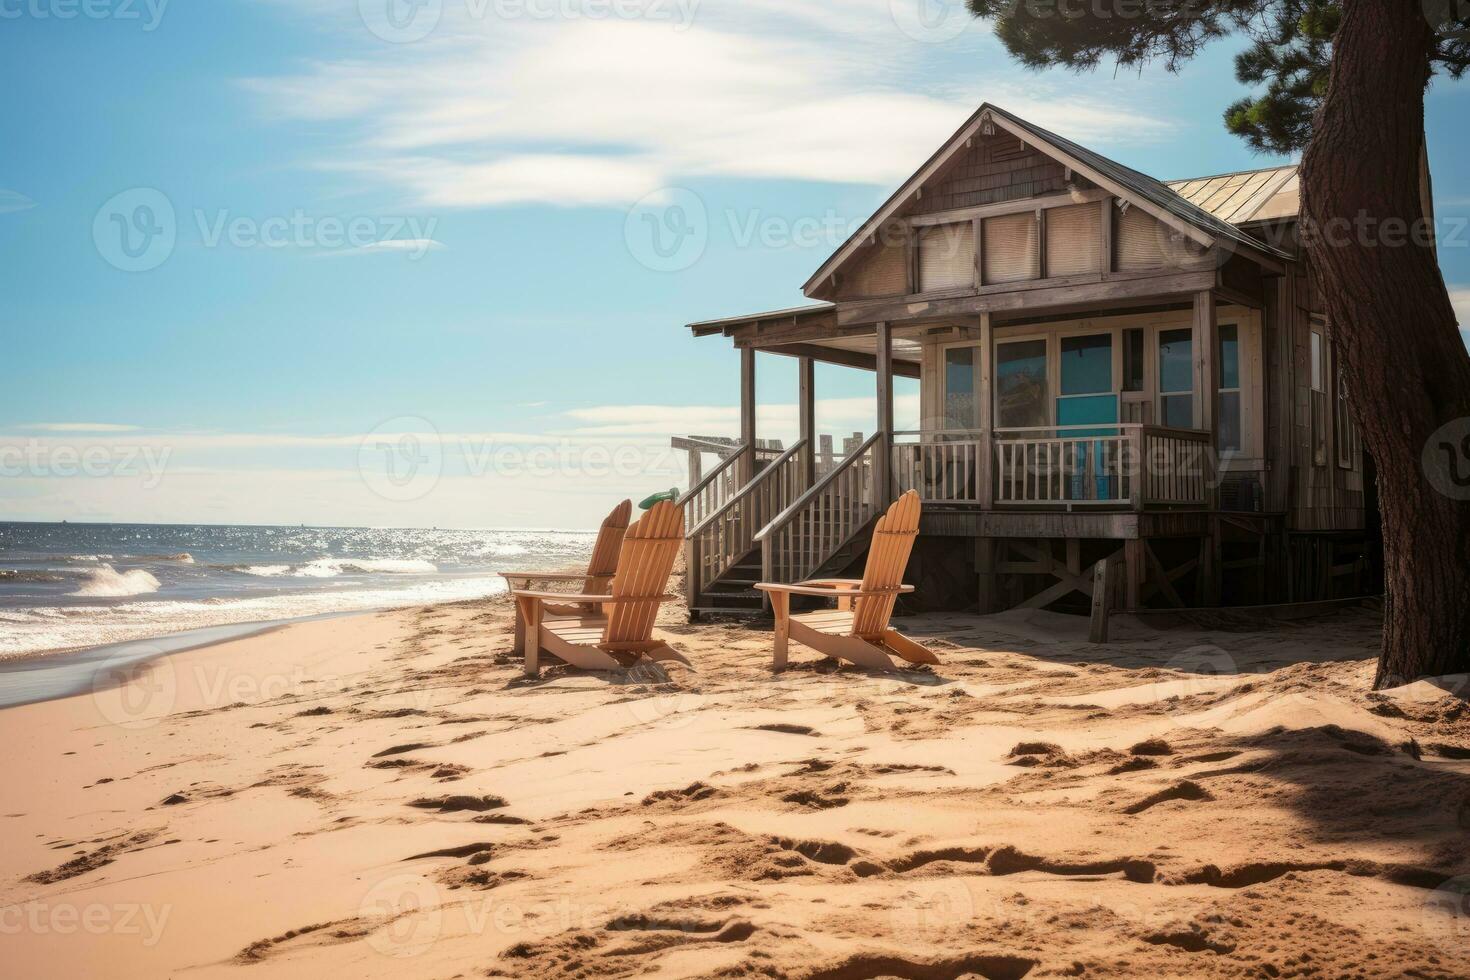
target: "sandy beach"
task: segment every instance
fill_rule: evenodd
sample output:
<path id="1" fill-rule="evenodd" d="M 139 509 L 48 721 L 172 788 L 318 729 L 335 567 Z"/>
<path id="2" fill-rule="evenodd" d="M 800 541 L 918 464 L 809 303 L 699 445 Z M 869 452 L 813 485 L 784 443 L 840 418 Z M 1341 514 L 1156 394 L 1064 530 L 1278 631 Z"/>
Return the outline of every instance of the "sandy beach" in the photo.
<path id="1" fill-rule="evenodd" d="M 1449 682 L 1368 694 L 1378 621 L 1365 609 L 1269 628 L 1225 620 L 1161 631 L 1122 617 L 1108 646 L 1087 645 L 1085 620 L 1045 612 L 907 617 L 896 623 L 940 654 L 940 668 L 885 677 L 841 667 L 796 647 L 790 672 L 769 673 L 770 632 L 740 624 L 687 626 L 681 606 L 666 607 L 659 632 L 697 664 L 615 678 L 553 667 L 526 681 L 511 653 L 511 606 L 501 599 L 313 621 L 152 661 L 118 688 L 0 711 L 6 775 L 0 786 L 0 914 L 6 977 L 464 977 L 479 976 L 1054 977 L 1462 977 L 1470 975 L 1470 922 L 1460 901 L 1470 874 L 1470 708 Z"/>

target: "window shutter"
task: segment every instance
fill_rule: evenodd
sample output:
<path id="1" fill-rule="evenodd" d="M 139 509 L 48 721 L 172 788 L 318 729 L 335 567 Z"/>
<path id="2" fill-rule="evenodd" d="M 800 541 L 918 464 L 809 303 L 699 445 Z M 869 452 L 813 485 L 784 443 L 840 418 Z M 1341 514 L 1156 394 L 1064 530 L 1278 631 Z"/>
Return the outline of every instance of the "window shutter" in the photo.
<path id="1" fill-rule="evenodd" d="M 1101 211 L 1097 203 L 1052 208 L 1046 211 L 1046 267 L 1048 278 L 1101 272 Z"/>
<path id="2" fill-rule="evenodd" d="M 871 254 L 860 264 L 853 277 L 851 295 L 861 297 L 895 296 L 904 294 L 908 291 L 907 250 L 901 236 L 890 228 L 885 233 L 882 241 L 871 250 Z"/>
<path id="3" fill-rule="evenodd" d="M 919 290 L 926 291 L 971 287 L 974 281 L 974 238 L 972 221 L 920 228 L 918 243 L 919 259 Z"/>
<path id="4" fill-rule="evenodd" d="M 989 285 L 1037 278 L 1039 274 L 1036 219 L 1033 211 L 984 219 L 983 225 L 983 250 L 984 282 Z"/>
<path id="5" fill-rule="evenodd" d="M 1188 239 L 1134 205 L 1118 214 L 1115 233 L 1116 249 L 1116 268 L 1120 271 L 1137 271 L 1176 267 L 1200 256 L 1204 251 L 1198 244 Z"/>

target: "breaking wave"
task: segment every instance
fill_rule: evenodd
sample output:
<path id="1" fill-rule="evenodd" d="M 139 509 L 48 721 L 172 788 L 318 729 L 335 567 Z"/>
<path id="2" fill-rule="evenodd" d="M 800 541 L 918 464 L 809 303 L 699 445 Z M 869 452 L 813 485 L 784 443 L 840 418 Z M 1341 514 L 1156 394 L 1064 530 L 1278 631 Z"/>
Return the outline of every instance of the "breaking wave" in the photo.
<path id="1" fill-rule="evenodd" d="M 138 568 L 120 573 L 112 565 L 102 564 L 99 568 L 87 572 L 82 576 L 80 588 L 73 592 L 73 596 L 100 598 L 105 597 L 122 597 L 140 595 L 157 592 L 161 586 L 159 580 L 149 572 Z"/>

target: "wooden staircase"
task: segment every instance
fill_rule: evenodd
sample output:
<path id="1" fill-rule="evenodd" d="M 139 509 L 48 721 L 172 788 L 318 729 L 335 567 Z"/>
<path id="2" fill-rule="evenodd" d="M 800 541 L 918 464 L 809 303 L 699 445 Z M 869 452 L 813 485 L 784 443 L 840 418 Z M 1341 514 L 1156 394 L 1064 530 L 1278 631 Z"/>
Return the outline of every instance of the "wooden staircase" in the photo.
<path id="1" fill-rule="evenodd" d="M 813 482 L 814 470 L 809 446 L 803 440 L 761 468 L 751 480 L 736 490 L 733 479 L 739 453 L 726 460 L 686 497 L 686 514 L 691 529 L 686 537 L 687 591 L 691 619 L 707 615 L 754 616 L 765 611 L 765 596 L 752 587 L 760 581 L 795 582 L 841 571 L 866 548 L 873 522 L 888 502 L 877 500 L 876 465 L 881 442 L 875 434 Z"/>

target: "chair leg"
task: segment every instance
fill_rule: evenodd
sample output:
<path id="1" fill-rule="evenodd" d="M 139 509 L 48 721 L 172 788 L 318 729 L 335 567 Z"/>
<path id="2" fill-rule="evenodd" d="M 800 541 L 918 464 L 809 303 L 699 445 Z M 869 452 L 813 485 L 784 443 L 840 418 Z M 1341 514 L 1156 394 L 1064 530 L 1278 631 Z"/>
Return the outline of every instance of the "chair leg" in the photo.
<path id="1" fill-rule="evenodd" d="M 522 598 L 517 600 L 517 621 L 524 661 L 523 672 L 524 676 L 532 678 L 539 676 L 539 652 L 542 644 L 541 603 L 535 599 Z"/>
<path id="2" fill-rule="evenodd" d="M 773 672 L 779 673 L 786 669 L 788 661 L 788 650 L 790 626 L 789 612 L 790 594 L 782 592 L 767 593 L 771 598 L 775 620 L 775 628 L 773 666 Z"/>

